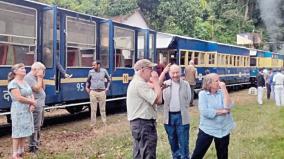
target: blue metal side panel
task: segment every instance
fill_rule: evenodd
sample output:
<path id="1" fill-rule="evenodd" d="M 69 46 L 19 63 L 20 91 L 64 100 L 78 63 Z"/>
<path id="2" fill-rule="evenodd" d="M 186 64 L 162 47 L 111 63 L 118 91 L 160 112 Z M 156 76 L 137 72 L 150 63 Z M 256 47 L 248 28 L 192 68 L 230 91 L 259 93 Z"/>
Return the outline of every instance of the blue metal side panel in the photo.
<path id="1" fill-rule="evenodd" d="M 195 39 L 184 39 L 179 37 L 175 37 L 175 39 L 177 42 L 178 49 L 194 50 L 203 51 L 208 51 L 208 43 L 204 41 L 202 41 Z"/>
<path id="2" fill-rule="evenodd" d="M 114 58 L 115 60 L 114 50 L 115 52 L 114 43 L 114 27 L 112 22 L 110 19 L 109 24 L 109 72 L 111 75 L 115 66 L 114 63 L 115 63 Z"/>
<path id="3" fill-rule="evenodd" d="M 260 57 L 264 57 L 264 51 L 262 51 L 258 50 L 257 53 L 257 55 L 255 56 Z"/>
<path id="4" fill-rule="evenodd" d="M 110 94 L 107 95 L 112 96 L 126 96 L 128 84 L 129 84 L 130 80 L 129 79 L 128 83 L 123 83 L 123 81 L 121 80 L 113 80 L 111 83 Z M 119 68 L 114 71 L 116 72 L 113 72 L 113 77 L 122 77 L 124 73 L 125 74 L 128 74 L 128 77 L 133 77 L 134 73 L 134 70 L 131 68 Z"/>
<path id="5" fill-rule="evenodd" d="M 262 57 L 272 57 L 272 52 L 270 52 L 266 51 L 265 53 L 264 51 L 264 56 Z"/>
<path id="6" fill-rule="evenodd" d="M 231 54 L 238 55 L 249 56 L 249 49 L 243 48 L 237 47 L 239 46 L 234 46 L 222 44 L 217 44 L 218 46 L 217 51 L 218 53 Z"/>

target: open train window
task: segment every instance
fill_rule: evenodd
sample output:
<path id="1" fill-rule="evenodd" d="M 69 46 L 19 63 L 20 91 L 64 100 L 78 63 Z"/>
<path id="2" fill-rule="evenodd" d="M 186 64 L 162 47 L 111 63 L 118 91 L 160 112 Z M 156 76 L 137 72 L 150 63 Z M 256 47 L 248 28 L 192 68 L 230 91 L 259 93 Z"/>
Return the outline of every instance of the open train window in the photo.
<path id="1" fill-rule="evenodd" d="M 199 52 L 194 52 L 194 59 L 193 57 L 194 63 L 195 65 L 199 65 L 199 61 L 198 56 L 199 58 Z"/>
<path id="2" fill-rule="evenodd" d="M 23 63 L 28 66 L 32 65 L 35 59 L 36 45 L 36 27 L 37 29 L 36 22 L 36 10 L 29 8 L 25 8 L 17 6 L 4 2 L 0 2 L 0 52 L 1 50 L 0 59 L 0 65 L 12 65 L 18 63 Z"/>
<path id="3" fill-rule="evenodd" d="M 183 66 L 185 65 L 186 55 L 187 52 L 185 51 L 180 51 L 180 65 Z"/>
<path id="4" fill-rule="evenodd" d="M 140 59 L 144 59 L 144 53 L 145 45 L 145 41 L 146 35 L 145 37 L 145 32 L 138 32 L 138 50 L 137 57 L 138 61 Z"/>
<path id="5" fill-rule="evenodd" d="M 133 66 L 134 62 L 134 32 L 135 31 L 123 28 L 122 28 L 115 26 L 114 29 L 114 37 L 116 53 L 116 67 L 127 67 L 131 68 Z"/>
<path id="6" fill-rule="evenodd" d="M 96 41 L 96 23 L 92 22 L 82 19 L 70 17 L 67 17 L 67 67 L 91 67 L 92 63 L 96 56 L 95 57 Z"/>
<path id="7" fill-rule="evenodd" d="M 153 62 L 154 62 L 154 34 L 150 34 L 149 39 L 149 60 Z"/>
<path id="8" fill-rule="evenodd" d="M 99 53 L 100 57 L 101 65 L 104 67 L 108 68 L 109 66 L 109 27 L 108 23 L 103 23 L 101 24 L 100 25 L 100 55 Z"/>
<path id="9" fill-rule="evenodd" d="M 210 53 L 208 59 L 208 64 L 211 65 L 215 64 L 215 54 Z"/>
<path id="10" fill-rule="evenodd" d="M 250 60 L 250 66 L 257 66 L 257 62 L 256 57 L 251 57 Z"/>
<path id="11" fill-rule="evenodd" d="M 199 59 L 200 65 L 204 65 L 205 63 L 205 53 L 201 52 L 199 54 Z"/>

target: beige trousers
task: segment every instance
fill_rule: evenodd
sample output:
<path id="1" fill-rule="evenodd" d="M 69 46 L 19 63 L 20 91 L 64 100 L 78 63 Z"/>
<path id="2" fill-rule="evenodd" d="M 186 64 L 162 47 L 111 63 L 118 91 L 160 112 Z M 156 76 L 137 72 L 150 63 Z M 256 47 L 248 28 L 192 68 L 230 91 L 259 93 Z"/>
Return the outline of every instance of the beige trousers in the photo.
<path id="1" fill-rule="evenodd" d="M 98 92 L 96 91 L 91 90 L 90 93 L 91 110 L 91 126 L 93 126 L 94 127 L 96 123 L 97 106 L 97 102 L 99 105 L 100 113 L 103 123 L 106 124 L 106 95 L 105 91 Z"/>

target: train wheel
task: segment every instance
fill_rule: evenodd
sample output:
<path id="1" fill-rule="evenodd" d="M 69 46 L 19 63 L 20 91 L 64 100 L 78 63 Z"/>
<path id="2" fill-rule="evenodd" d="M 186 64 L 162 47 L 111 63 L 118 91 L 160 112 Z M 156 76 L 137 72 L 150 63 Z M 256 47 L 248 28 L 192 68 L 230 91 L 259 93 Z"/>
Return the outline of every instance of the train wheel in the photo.
<path id="1" fill-rule="evenodd" d="M 66 110 L 71 114 L 73 114 L 78 113 L 82 111 L 84 106 L 75 106 L 71 107 L 66 107 Z"/>
<path id="2" fill-rule="evenodd" d="M 126 112 L 127 110 L 126 103 L 126 99 L 122 99 L 124 100 L 120 100 L 119 105 L 121 109 L 119 109 L 123 112 Z"/>

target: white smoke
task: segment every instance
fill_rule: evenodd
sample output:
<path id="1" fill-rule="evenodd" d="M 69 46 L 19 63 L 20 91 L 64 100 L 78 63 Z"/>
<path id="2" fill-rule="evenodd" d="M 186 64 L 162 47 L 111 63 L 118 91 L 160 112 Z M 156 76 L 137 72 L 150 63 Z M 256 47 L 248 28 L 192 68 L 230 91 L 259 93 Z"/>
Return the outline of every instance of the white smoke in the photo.
<path id="1" fill-rule="evenodd" d="M 279 39 L 283 37 L 281 29 L 281 24 L 282 26 L 284 22 L 284 18 L 281 17 L 281 5 L 283 0 L 257 0 L 260 8 L 261 17 L 266 27 L 271 42 L 276 43 Z M 284 49 L 284 45 L 282 45 L 282 49 Z"/>

